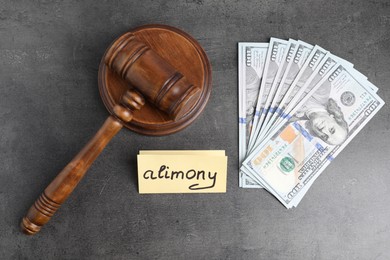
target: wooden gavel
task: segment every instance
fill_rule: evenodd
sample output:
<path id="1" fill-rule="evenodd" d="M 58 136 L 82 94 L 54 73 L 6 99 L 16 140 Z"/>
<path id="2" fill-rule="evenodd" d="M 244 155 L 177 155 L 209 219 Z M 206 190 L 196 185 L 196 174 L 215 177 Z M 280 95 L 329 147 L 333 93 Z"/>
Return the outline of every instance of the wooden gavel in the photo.
<path id="1" fill-rule="evenodd" d="M 134 111 L 141 109 L 145 103 L 144 97 L 151 104 L 168 115 L 174 121 L 186 116 L 198 101 L 202 92 L 200 88 L 191 83 L 169 63 L 147 45 L 138 39 L 135 34 L 129 32 L 118 38 L 107 50 L 104 59 L 104 65 L 134 88 L 125 91 L 118 102 L 113 108 L 110 115 L 96 134 L 74 158 L 58 175 L 48 186 L 30 208 L 21 223 L 22 231 L 26 234 L 32 235 L 38 232 L 44 224 L 48 222 L 53 215 L 76 187 L 94 161 L 113 137 L 119 132 L 124 125 L 133 119 Z"/>

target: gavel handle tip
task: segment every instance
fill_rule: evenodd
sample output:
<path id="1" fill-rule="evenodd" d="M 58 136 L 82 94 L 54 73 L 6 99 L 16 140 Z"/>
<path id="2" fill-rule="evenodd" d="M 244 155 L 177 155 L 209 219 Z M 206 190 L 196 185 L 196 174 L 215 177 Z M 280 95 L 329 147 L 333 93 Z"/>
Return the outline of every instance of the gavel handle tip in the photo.
<path id="1" fill-rule="evenodd" d="M 33 235 L 38 232 L 44 224 L 48 222 L 61 205 L 68 197 L 83 177 L 88 169 L 104 148 L 123 126 L 123 122 L 129 122 L 133 116 L 132 112 L 128 109 L 119 104 L 114 107 L 115 116 L 109 116 L 103 125 L 95 135 L 76 156 L 57 176 L 50 184 L 30 208 L 26 216 L 22 220 L 20 225 L 23 232 L 28 235 Z M 135 92 L 129 92 L 126 99 L 129 103 L 123 102 L 132 109 L 142 108 L 143 100 L 141 96 Z"/>
<path id="2" fill-rule="evenodd" d="M 33 223 L 26 217 L 24 217 L 20 225 L 22 232 L 27 235 L 33 235 L 38 232 L 40 231 L 41 227 Z"/>

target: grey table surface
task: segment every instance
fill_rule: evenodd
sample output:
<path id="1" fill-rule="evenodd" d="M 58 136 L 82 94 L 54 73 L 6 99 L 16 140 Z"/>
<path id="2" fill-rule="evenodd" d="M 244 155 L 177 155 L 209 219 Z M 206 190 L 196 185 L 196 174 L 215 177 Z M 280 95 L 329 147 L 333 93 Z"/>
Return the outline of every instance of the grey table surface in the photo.
<path id="1" fill-rule="evenodd" d="M 390 259 L 390 198 L 389 193 L 390 115 L 389 106 L 385 105 L 319 178 L 296 209 L 287 210 L 273 197 L 264 190 L 247 190 L 238 187 L 237 64 L 237 42 L 242 41 L 268 41 L 270 37 L 294 38 L 317 44 L 350 61 L 379 88 L 379 95 L 390 105 L 390 2 L 386 0 L 337 1 L 333 0 L 308 1 L 304 0 L 216 1 L 197 0 L 133 1 L 10 1 L 0 0 L 0 253 L 0 259 Z M 205 111 L 191 126 L 172 136 L 150 137 L 123 130 L 115 137 L 91 168 L 78 187 L 49 223 L 36 236 L 30 237 L 20 233 L 19 223 L 29 207 L 48 184 L 82 147 L 101 125 L 108 115 L 97 90 L 98 64 L 106 48 L 112 40 L 129 29 L 149 23 L 160 23 L 177 27 L 191 34 L 205 49 L 213 67 L 213 91 Z M 137 190 L 136 155 L 140 149 L 224 149 L 229 157 L 227 193 L 223 194 L 198 194 L 140 195 Z"/>

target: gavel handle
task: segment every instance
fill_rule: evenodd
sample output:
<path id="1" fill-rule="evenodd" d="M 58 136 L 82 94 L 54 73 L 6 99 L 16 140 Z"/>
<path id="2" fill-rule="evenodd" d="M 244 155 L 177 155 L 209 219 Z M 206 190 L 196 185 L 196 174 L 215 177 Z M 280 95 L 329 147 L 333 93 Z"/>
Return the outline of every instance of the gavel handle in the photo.
<path id="1" fill-rule="evenodd" d="M 57 176 L 49 185 L 30 208 L 26 216 L 22 219 L 21 226 L 22 230 L 25 234 L 32 235 L 38 232 L 44 224 L 48 222 L 53 215 L 76 187 L 94 161 L 99 155 L 114 136 L 120 131 L 123 126 L 122 121 L 127 122 L 131 121 L 132 117 L 132 112 L 120 104 L 114 107 L 114 113 L 116 117 L 111 115 L 106 120 L 101 128 L 95 135 L 76 156 Z M 128 107 L 139 109 L 143 104 L 143 98 L 135 92 L 127 91 L 122 98 L 122 102 Z"/>

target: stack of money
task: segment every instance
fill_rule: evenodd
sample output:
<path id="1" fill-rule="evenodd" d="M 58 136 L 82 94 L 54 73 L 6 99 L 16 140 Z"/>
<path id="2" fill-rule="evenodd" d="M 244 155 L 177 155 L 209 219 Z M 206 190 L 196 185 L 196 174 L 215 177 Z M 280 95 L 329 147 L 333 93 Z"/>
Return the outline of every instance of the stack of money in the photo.
<path id="1" fill-rule="evenodd" d="M 299 40 L 286 40 L 271 38 L 269 43 L 239 43 L 239 149 L 240 171 L 240 188 L 264 188 L 277 198 L 287 208 L 296 207 L 316 179 L 332 161 L 380 109 L 385 103 L 376 93 L 378 89 L 362 74 L 353 68 L 353 64 L 334 55 L 319 46 L 315 46 Z"/>

